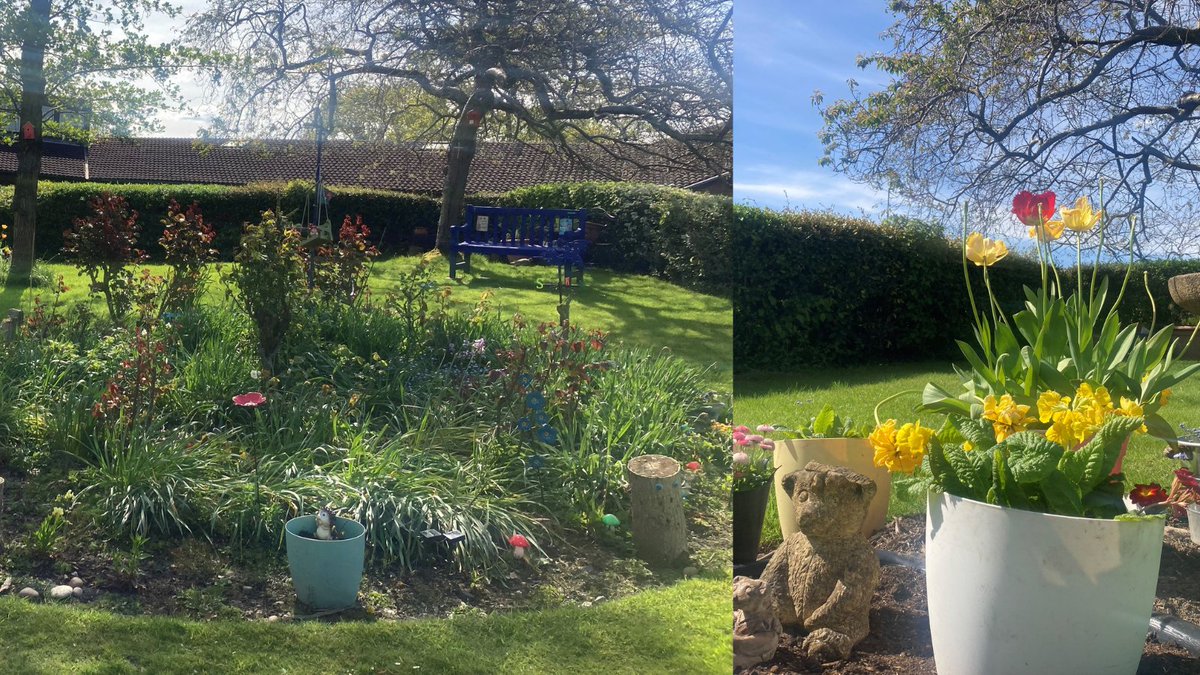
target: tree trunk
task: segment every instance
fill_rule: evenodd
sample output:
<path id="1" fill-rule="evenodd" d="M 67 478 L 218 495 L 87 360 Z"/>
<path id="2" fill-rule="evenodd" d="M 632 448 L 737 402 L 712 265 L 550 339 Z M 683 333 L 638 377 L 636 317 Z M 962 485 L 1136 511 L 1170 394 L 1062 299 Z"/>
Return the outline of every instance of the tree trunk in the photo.
<path id="1" fill-rule="evenodd" d="M 682 478 L 679 463 L 674 459 L 660 455 L 644 455 L 629 460 L 627 472 L 631 495 L 631 530 L 638 557 L 654 565 L 674 565 L 684 560 L 687 554 L 687 529 L 682 500 Z"/>
<path id="2" fill-rule="evenodd" d="M 491 88 L 487 84 L 477 82 L 476 88 L 464 106 L 456 124 L 453 137 L 448 149 L 445 180 L 443 189 L 442 202 L 437 232 L 436 245 L 443 255 L 449 255 L 450 227 L 460 224 L 464 210 L 465 192 L 471 163 L 476 151 L 478 129 L 492 102 Z"/>
<path id="3" fill-rule="evenodd" d="M 17 171 L 14 183 L 12 258 L 7 282 L 9 286 L 26 285 L 32 270 L 35 254 L 36 210 L 37 193 L 43 148 L 42 139 L 42 110 L 45 98 L 44 54 L 49 24 L 50 0 L 31 0 L 27 33 L 22 47 L 21 62 L 22 95 L 21 102 L 19 139 L 17 149 Z M 26 124 L 32 125 L 32 138 L 26 138 Z"/>

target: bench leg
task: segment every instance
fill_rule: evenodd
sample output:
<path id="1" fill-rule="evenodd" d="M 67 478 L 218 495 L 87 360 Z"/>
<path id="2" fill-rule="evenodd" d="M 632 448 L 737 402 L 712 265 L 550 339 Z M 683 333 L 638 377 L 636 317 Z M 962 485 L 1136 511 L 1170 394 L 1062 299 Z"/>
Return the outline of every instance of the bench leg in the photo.
<path id="1" fill-rule="evenodd" d="M 449 275 L 452 280 L 456 278 L 457 263 L 456 259 L 458 254 L 452 252 L 448 258 L 449 260 Z"/>
<path id="2" fill-rule="evenodd" d="M 469 274 L 471 273 L 471 255 L 468 251 L 464 254 L 463 265 L 464 263 L 465 272 Z"/>

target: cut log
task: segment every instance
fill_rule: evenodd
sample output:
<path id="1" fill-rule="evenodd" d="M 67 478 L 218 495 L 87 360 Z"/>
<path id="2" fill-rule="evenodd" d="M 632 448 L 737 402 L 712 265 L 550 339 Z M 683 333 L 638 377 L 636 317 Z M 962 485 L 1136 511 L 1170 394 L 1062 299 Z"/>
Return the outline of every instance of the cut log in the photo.
<path id="1" fill-rule="evenodd" d="M 687 530 L 681 491 L 683 480 L 679 463 L 672 458 L 660 455 L 644 455 L 631 459 L 626 469 L 631 493 L 631 530 L 638 557 L 653 565 L 676 565 L 687 558 Z"/>

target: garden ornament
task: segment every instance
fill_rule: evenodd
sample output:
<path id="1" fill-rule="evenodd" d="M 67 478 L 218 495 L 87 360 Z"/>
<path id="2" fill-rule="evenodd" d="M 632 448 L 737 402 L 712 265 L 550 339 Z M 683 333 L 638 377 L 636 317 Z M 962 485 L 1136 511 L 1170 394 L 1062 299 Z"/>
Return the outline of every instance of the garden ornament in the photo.
<path id="1" fill-rule="evenodd" d="M 783 478 L 783 487 L 791 497 L 798 528 L 776 551 L 761 577 L 777 607 L 777 614 L 783 625 L 802 629 L 807 633 L 802 648 L 806 656 L 823 662 L 848 658 L 853 647 L 868 634 L 870 602 L 879 581 L 879 563 L 874 550 L 861 531 L 868 507 L 876 492 L 875 482 L 849 469 L 810 462 L 802 469 Z"/>
<path id="2" fill-rule="evenodd" d="M 323 540 L 334 540 L 342 538 L 335 525 L 335 515 L 330 506 L 325 506 L 317 513 L 316 518 L 317 527 L 313 538 Z"/>
<path id="3" fill-rule="evenodd" d="M 773 659 L 782 631 L 782 626 L 777 615 L 776 603 L 764 581 L 739 576 L 734 578 L 733 589 L 733 666 L 739 669 Z"/>
<path id="4" fill-rule="evenodd" d="M 508 542 L 513 548 L 512 554 L 514 558 L 519 559 L 524 558 L 526 551 L 529 547 L 529 542 L 523 535 L 515 534 L 509 538 Z"/>

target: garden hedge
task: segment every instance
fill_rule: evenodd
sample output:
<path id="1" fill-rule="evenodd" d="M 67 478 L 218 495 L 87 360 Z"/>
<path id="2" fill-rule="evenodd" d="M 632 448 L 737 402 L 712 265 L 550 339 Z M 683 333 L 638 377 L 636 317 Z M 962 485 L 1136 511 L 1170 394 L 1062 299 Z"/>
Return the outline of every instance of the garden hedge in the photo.
<path id="1" fill-rule="evenodd" d="M 734 212 L 732 242 L 737 261 L 734 273 L 734 358 L 739 368 L 799 368 L 808 366 L 958 357 L 954 339 L 972 340 L 969 302 L 964 285 L 959 244 L 915 230 L 881 226 L 867 220 L 820 212 L 777 212 L 737 205 Z M 1142 272 L 1147 272 L 1157 311 L 1157 325 L 1189 323 L 1192 319 L 1170 301 L 1166 280 L 1172 275 L 1200 271 L 1200 261 L 1151 261 L 1137 264 L 1121 309 L 1122 318 L 1148 325 L 1153 311 L 1142 284 Z M 1003 307 L 1012 312 L 1023 304 L 1022 285 L 1039 286 L 1041 273 L 1035 260 L 1011 255 L 991 269 L 992 284 Z M 1114 299 L 1124 273 L 1124 265 L 1101 265 L 1101 274 L 1109 277 Z M 985 297 L 981 273 L 972 264 L 970 274 L 979 300 Z M 1061 276 L 1064 285 L 1075 285 L 1073 273 Z"/>
<path id="2" fill-rule="evenodd" d="M 589 263 L 620 271 L 655 275 L 697 290 L 728 295 L 730 198 L 659 186 L 628 183 L 586 183 L 537 185 L 501 195 L 469 195 L 468 203 L 549 208 L 589 208 L 597 217 L 612 216 L 587 258 Z M 296 221 L 303 217 L 314 187 L 311 182 L 297 181 L 286 184 L 262 184 L 245 186 L 75 183 L 42 182 L 39 186 L 37 252 L 40 259 L 61 259 L 62 232 L 70 227 L 73 219 L 85 215 L 88 199 L 105 191 L 120 194 L 140 213 L 141 246 L 154 258 L 162 254 L 157 242 L 167 205 L 172 198 L 186 206 L 195 200 L 217 232 L 216 246 L 226 260 L 231 258 L 245 222 L 258 220 L 262 211 L 279 206 Z M 422 225 L 435 232 L 440 208 L 439 199 L 427 196 L 357 188 L 331 187 L 329 209 L 335 229 L 345 215 L 362 215 L 377 244 L 385 251 L 404 251 L 413 240 L 413 229 Z M 0 222 L 11 222 L 12 186 L 0 187 Z"/>

